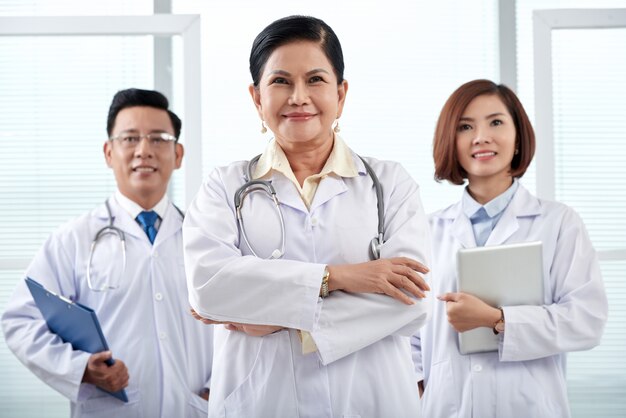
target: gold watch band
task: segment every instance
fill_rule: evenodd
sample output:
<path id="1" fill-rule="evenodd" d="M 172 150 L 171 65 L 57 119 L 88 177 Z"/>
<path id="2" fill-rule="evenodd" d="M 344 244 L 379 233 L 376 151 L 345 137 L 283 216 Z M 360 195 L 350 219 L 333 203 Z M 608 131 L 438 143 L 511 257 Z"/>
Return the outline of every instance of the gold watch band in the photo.
<path id="1" fill-rule="evenodd" d="M 325 298 L 329 295 L 329 283 L 330 273 L 328 269 L 329 268 L 325 268 L 321 286 L 320 291 L 320 297 Z"/>

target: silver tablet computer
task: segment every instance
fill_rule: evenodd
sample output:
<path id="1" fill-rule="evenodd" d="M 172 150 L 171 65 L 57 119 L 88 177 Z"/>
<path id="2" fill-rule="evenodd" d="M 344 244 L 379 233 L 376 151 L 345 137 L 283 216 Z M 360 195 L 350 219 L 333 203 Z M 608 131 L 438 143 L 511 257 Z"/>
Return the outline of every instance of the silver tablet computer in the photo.
<path id="1" fill-rule="evenodd" d="M 542 242 L 521 243 L 459 250 L 457 254 L 457 291 L 468 293 L 478 297 L 492 306 L 541 305 L 543 301 Z M 459 347 L 461 354 L 467 354 L 492 351 L 497 351 L 499 339 L 493 332 L 491 328 L 481 327 L 459 334 Z"/>

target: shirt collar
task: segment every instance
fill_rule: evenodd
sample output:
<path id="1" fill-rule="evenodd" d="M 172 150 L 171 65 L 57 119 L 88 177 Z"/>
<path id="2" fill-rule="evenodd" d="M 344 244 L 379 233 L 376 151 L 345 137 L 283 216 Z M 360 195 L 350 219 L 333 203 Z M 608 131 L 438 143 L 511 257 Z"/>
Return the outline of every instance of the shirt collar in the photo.
<path id="1" fill-rule="evenodd" d="M 342 177 L 357 177 L 359 174 L 350 150 L 341 137 L 335 134 L 333 148 L 319 176 L 323 176 L 332 172 Z M 290 178 L 295 177 L 285 153 L 275 139 L 272 139 L 261 156 L 253 172 L 253 178 L 256 179 L 267 176 L 273 170 L 277 171 Z"/>
<path id="2" fill-rule="evenodd" d="M 462 201 L 462 205 L 463 211 L 467 217 L 471 219 L 483 207 L 489 218 L 493 218 L 501 213 L 508 206 L 519 186 L 518 180 L 515 178 L 512 185 L 504 192 L 484 205 L 482 205 L 472 198 L 466 187 L 463 194 Z"/>
<path id="3" fill-rule="evenodd" d="M 115 194 L 115 198 L 118 204 L 134 219 L 144 210 L 141 206 L 132 200 L 122 194 L 118 189 Z M 160 219 L 164 219 L 168 206 L 169 200 L 166 193 L 162 198 L 153 208 L 149 209 L 155 211 L 160 218 Z"/>

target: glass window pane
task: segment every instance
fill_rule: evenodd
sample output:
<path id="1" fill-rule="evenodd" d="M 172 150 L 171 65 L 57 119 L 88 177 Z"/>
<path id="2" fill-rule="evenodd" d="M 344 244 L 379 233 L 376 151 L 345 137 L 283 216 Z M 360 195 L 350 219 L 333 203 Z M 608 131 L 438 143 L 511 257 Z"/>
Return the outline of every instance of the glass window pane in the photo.
<path id="1" fill-rule="evenodd" d="M 626 29 L 584 30 L 553 30 L 553 89 L 556 199 L 575 207 L 585 221 L 597 250 L 626 249 L 626 219 L 623 214 L 626 207 L 626 184 L 623 180 L 626 176 L 626 105 L 626 59 L 624 54 L 616 54 L 615 51 L 626 51 Z"/>

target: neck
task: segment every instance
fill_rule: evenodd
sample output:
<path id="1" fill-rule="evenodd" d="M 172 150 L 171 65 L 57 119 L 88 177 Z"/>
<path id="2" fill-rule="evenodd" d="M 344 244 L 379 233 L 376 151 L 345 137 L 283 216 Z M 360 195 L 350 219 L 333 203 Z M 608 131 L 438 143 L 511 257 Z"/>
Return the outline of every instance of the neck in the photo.
<path id="1" fill-rule="evenodd" d="M 513 178 L 509 176 L 505 176 L 507 177 L 484 179 L 469 179 L 468 191 L 475 200 L 482 205 L 487 203 L 503 193 L 513 184 Z"/>
<path id="2" fill-rule="evenodd" d="M 320 173 L 332 151 L 334 144 L 334 139 L 332 135 L 328 138 L 320 141 L 312 141 L 309 143 L 286 143 L 277 139 L 278 144 L 280 145 L 288 160 L 291 168 L 296 178 L 302 187 L 306 178 L 312 175 Z"/>
<path id="3" fill-rule="evenodd" d="M 134 194 L 130 197 L 126 192 L 120 190 L 120 193 L 140 206 L 146 211 L 150 210 L 156 206 L 166 193 L 144 195 L 138 194 Z"/>

